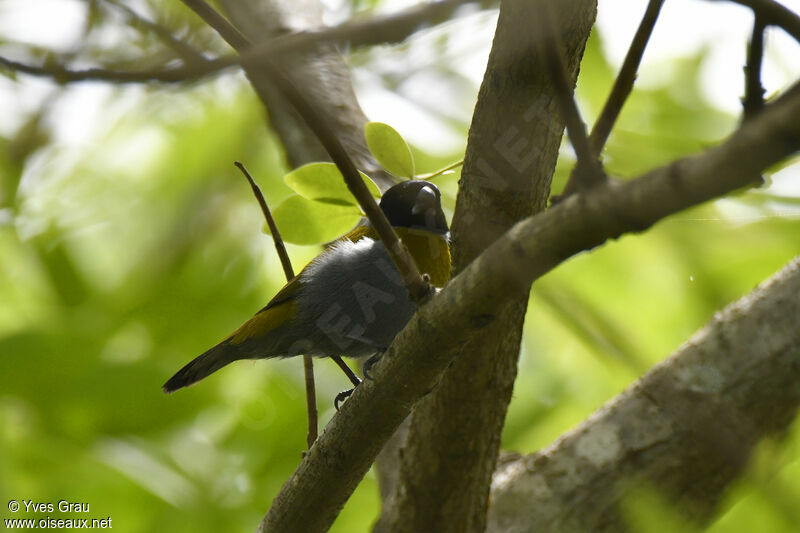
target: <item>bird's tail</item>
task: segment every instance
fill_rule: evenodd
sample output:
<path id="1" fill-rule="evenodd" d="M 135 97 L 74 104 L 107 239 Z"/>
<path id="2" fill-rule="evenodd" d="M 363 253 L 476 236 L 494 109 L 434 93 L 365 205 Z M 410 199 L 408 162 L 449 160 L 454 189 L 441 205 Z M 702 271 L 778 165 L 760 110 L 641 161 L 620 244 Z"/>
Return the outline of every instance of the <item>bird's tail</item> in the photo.
<path id="1" fill-rule="evenodd" d="M 236 347 L 229 344 L 228 339 L 205 352 L 190 362 L 182 368 L 164 384 L 162 388 L 165 393 L 170 393 L 181 388 L 191 385 L 216 371 L 234 361 L 242 358 Z"/>

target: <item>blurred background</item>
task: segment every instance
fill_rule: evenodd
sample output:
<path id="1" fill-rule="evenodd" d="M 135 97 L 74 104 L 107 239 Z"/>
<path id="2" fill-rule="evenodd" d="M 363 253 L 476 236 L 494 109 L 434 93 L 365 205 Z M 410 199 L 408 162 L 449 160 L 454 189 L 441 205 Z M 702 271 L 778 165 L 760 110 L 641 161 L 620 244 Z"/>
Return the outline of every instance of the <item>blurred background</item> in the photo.
<path id="1" fill-rule="evenodd" d="M 240 362 L 191 388 L 166 397 L 159 387 L 178 368 L 228 334 L 267 302 L 285 280 L 258 206 L 232 161 L 245 162 L 274 207 L 292 191 L 280 180 L 287 171 L 280 146 L 266 126 L 265 112 L 242 73 L 232 72 L 189 85 L 81 83 L 63 85 L 0 68 L 0 362 L 0 518 L 40 516 L 6 512 L 7 500 L 89 502 L 92 517 L 109 517 L 120 531 L 252 531 L 302 456 L 306 427 L 301 360 Z M 504 433 L 503 449 L 533 453 L 569 429 L 678 347 L 719 309 L 745 294 L 800 252 L 800 164 L 790 161 L 768 173 L 766 185 L 677 214 L 642 235 L 628 236 L 572 259 L 534 285 L 515 392 Z M 609 172 L 625 179 L 715 144 L 737 127 L 751 14 L 740 6 L 696 0 L 667 1 L 647 52 L 636 89 L 610 139 L 605 158 Z M 470 118 L 492 40 L 496 11 L 469 11 L 448 23 L 416 34 L 403 45 L 352 51 L 347 57 L 360 101 L 370 119 L 391 123 L 412 144 L 419 173 L 433 171 L 462 157 Z M 124 67 L 158 52 L 159 42 L 129 26 L 125 5 L 212 52 L 227 52 L 223 44 L 177 1 L 4 0 L 0 5 L 0 56 L 41 64 L 51 51 L 73 56 L 76 68 L 101 58 Z M 800 436 L 794 432 L 762 447 L 748 475 L 731 492 L 726 513 L 710 530 L 720 532 L 796 532 L 800 526 Z M 588 121 L 598 114 L 646 4 L 644 0 L 599 0 L 598 24 L 589 42 L 578 83 L 579 104 Z M 776 29 L 768 33 L 764 80 L 768 97 L 800 77 L 800 47 Z M 370 473 L 346 506 L 332 532 L 366 531 L 379 512 L 376 480 Z M 349 384 L 331 361 L 316 362 L 321 424 L 333 415 L 332 399 Z M 325 1 L 327 22 L 336 24 L 357 12 L 390 12 L 411 2 Z M 457 174 L 438 178 L 450 217 L 457 189 Z M 560 190 L 575 158 L 565 143 L 553 190 Z M 296 270 L 319 252 L 319 246 L 289 246 Z M 800 12 L 800 0 L 782 2 Z"/>

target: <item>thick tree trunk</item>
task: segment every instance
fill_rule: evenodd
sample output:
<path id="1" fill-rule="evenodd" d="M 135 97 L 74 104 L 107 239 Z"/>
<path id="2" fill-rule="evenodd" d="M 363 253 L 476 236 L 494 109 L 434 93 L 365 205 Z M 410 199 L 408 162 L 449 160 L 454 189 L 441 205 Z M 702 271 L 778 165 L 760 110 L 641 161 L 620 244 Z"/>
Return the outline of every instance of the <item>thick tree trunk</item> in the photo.
<path id="1" fill-rule="evenodd" d="M 714 517 L 725 490 L 742 471 L 757 444 L 768 436 L 785 430 L 795 418 L 800 401 L 800 257 L 751 293 L 721 312 L 680 349 L 571 432 L 540 453 L 505 462 L 494 475 L 488 531 L 492 533 L 561 533 L 643 531 L 626 522 L 625 507 L 641 488 L 655 491 L 675 506 L 671 511 L 702 527 Z"/>
<path id="2" fill-rule="evenodd" d="M 529 294 L 525 289 L 496 316 L 485 319 L 495 321 L 464 347 L 436 390 L 418 404 L 412 415 L 407 443 L 398 452 L 398 481 L 375 530 L 380 532 L 417 531 L 460 532 L 485 530 L 488 490 L 499 447 L 500 436 L 516 373 L 522 327 Z M 556 97 L 531 25 L 531 18 L 544 15 L 542 1 L 509 0 L 502 2 L 495 39 L 473 119 L 453 225 L 454 270 L 456 274 L 517 221 L 545 208 L 564 126 L 557 110 Z M 554 4 L 571 81 L 574 85 L 583 50 L 595 17 L 595 0 L 571 0 Z"/>

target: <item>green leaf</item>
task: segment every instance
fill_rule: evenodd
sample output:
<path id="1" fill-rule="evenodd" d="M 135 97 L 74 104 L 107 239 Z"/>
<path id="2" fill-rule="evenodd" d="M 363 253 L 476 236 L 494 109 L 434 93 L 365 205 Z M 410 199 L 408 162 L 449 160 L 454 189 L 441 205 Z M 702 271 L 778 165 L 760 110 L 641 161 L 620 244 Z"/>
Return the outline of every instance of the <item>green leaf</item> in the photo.
<path id="1" fill-rule="evenodd" d="M 322 243 L 333 240 L 350 230 L 357 222 L 361 215 L 360 209 L 356 206 L 310 200 L 299 195 L 293 195 L 284 200 L 274 211 L 274 217 L 281 235 L 286 242 L 305 245 Z M 265 225 L 265 231 L 269 233 L 268 229 Z"/>
<path id="2" fill-rule="evenodd" d="M 358 205 L 344 182 L 343 176 L 334 163 L 318 162 L 304 165 L 292 171 L 284 177 L 285 183 L 301 196 L 307 199 L 331 204 L 346 205 Z M 380 197 L 380 191 L 375 183 L 364 172 L 359 173 L 373 196 Z"/>
<path id="3" fill-rule="evenodd" d="M 385 123 L 375 122 L 369 122 L 365 128 L 366 141 L 371 152 L 386 170 L 398 176 L 412 178 L 414 177 L 414 165 L 413 156 L 408 145 L 400 134 L 393 128 Z"/>

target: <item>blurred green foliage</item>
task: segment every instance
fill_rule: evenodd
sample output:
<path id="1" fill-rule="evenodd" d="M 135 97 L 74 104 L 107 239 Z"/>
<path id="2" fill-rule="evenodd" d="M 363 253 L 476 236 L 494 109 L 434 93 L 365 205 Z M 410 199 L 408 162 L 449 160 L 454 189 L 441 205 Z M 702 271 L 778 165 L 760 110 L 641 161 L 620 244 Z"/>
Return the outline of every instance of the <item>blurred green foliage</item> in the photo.
<path id="1" fill-rule="evenodd" d="M 305 441 L 305 415 L 300 361 L 239 362 L 189 389 L 166 397 L 159 387 L 179 367 L 230 332 L 262 306 L 283 284 L 283 274 L 256 203 L 232 161 L 244 161 L 274 206 L 289 196 L 280 148 L 264 126 L 264 112 L 243 77 L 230 75 L 192 87 L 115 89 L 111 98 L 129 105 L 90 145 L 68 151 L 51 142 L 47 124 L 36 113 L 11 136 L 0 140 L 0 494 L 4 499 L 89 502 L 92 517 L 111 517 L 121 531 L 251 531 L 300 460 Z M 723 306 L 746 293 L 798 253 L 799 204 L 754 190 L 678 214 L 641 235 L 632 235 L 575 257 L 535 284 L 526 326 L 520 372 L 503 438 L 505 448 L 530 453 L 550 443 L 676 348 Z M 735 127 L 736 119 L 716 111 L 697 94 L 699 55 L 674 66 L 676 77 L 669 86 L 634 93 L 611 137 L 605 160 L 611 173 L 627 178 L 717 142 Z M 795 434 L 761 448 L 751 474 L 731 492 L 730 511 L 713 526 L 715 532 L 786 531 L 798 531 L 798 515 L 790 503 L 800 497 L 799 440 Z M 578 93 L 588 116 L 596 116 L 613 78 L 595 33 L 582 67 Z M 365 531 L 378 514 L 376 479 L 370 473 L 345 508 L 332 531 Z M 334 394 L 349 385 L 333 364 L 320 360 L 316 366 L 322 423 L 330 419 Z M 413 146 L 417 170 L 428 173 L 460 158 L 460 154 L 435 155 Z M 655 495 L 633 504 L 631 517 L 669 515 Z M 453 210 L 458 174 L 437 177 L 449 215 Z M 318 247 L 289 246 L 296 271 L 318 252 Z M 561 188 L 572 163 L 566 147 L 557 170 L 555 189 Z"/>

